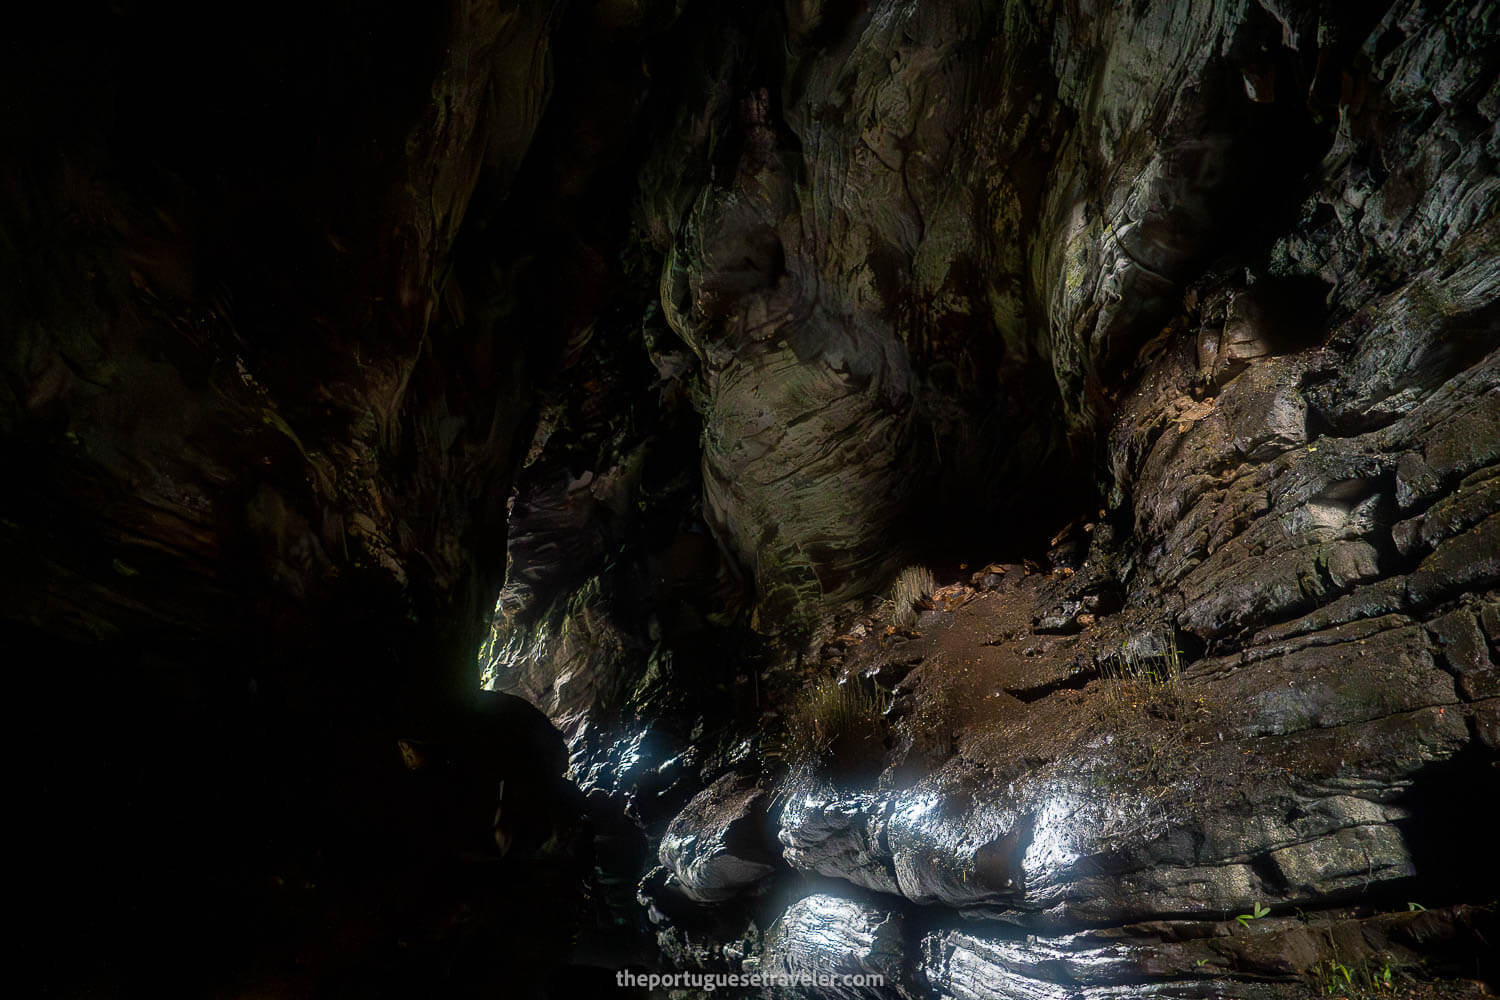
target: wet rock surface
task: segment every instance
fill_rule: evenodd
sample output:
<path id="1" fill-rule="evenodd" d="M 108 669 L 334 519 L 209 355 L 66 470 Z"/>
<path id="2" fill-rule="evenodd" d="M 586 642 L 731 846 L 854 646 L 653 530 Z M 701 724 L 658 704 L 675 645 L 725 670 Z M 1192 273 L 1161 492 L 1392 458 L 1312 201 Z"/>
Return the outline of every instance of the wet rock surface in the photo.
<path id="1" fill-rule="evenodd" d="M 885 986 L 792 989 L 794 995 L 1083 998 L 1350 995 L 1476 996 L 1493 983 L 1497 870 L 1481 804 L 1500 799 L 1500 40 L 1500 4 L 1159 0 L 1117 3 L 445 4 L 384 15 L 321 11 L 293 38 L 272 18 L 222 51 L 193 40 L 197 23 L 117 5 L 96 30 L 13 44 L 2 209 L 0 437 L 14 481 L 0 506 L 2 638 L 35 654 L 40 690 L 21 745 L 46 748 L 33 776 L 62 835 L 45 839 L 43 937 L 112 941 L 76 970 L 81 989 L 151 982 L 158 940 L 187 953 L 183 990 L 573 996 L 621 968 L 884 976 Z M 875 714 L 832 698 L 827 719 L 798 716 L 806 692 L 833 678 Z M 916 600 L 890 587 L 899 569 L 920 560 L 938 577 Z"/>
<path id="2" fill-rule="evenodd" d="M 662 839 L 659 850 L 660 862 L 672 870 L 684 894 L 700 902 L 719 902 L 751 889 L 777 869 L 778 855 L 770 850 L 766 809 L 770 796 L 750 780 L 732 773 L 722 777 L 692 799 L 672 821 Z"/>
<path id="3" fill-rule="evenodd" d="M 916 996 L 921 994 L 912 976 L 903 916 L 897 912 L 834 896 L 814 894 L 789 905 L 766 935 L 762 956 L 749 963 L 748 970 L 770 976 L 807 977 L 840 977 L 839 984 L 818 987 L 824 995 L 844 997 L 883 996 Z M 867 977 L 880 977 L 877 985 L 844 985 L 841 977 Z"/>
<path id="4" fill-rule="evenodd" d="M 1028 274 L 1044 308 L 1069 434 L 1104 436 L 1109 499 L 1082 546 L 1054 539 L 1053 573 L 1000 565 L 959 587 L 908 636 L 871 622 L 823 648 L 824 663 L 894 687 L 885 769 L 868 786 L 791 774 L 778 817 L 784 857 L 796 871 L 850 883 L 847 898 L 794 903 L 765 942 L 765 960 L 787 970 L 880 964 L 877 927 L 898 926 L 909 940 L 890 981 L 948 996 L 1292 996 L 1315 988 L 1320 970 L 1371 962 L 1414 972 L 1419 964 L 1376 931 L 1422 917 L 1407 896 L 1492 904 L 1497 887 L 1481 833 L 1453 795 L 1495 796 L 1493 640 L 1482 628 L 1497 603 L 1492 492 L 1500 418 L 1494 170 L 1466 159 L 1493 142 L 1493 45 L 1469 33 L 1496 14 L 1483 3 L 1427 20 L 1401 6 L 1344 17 L 1214 5 L 1160 5 L 1083 22 L 1062 8 L 1041 16 L 1058 38 L 1093 37 L 1105 84 L 1075 104 L 1077 65 L 1051 62 L 1070 121 L 1052 124 L 1035 212 L 1050 243 Z M 680 330 L 713 363 L 762 365 L 755 338 L 802 337 L 817 315 L 765 308 L 799 297 L 797 245 L 783 236 L 775 281 L 738 290 L 749 326 L 683 304 Z M 862 222 L 872 234 L 923 200 L 924 182 L 951 195 L 984 143 L 950 151 L 941 179 L 896 156 L 908 189 Z M 1442 197 L 1386 211 L 1402 172 L 1369 169 L 1376 142 L 1405 144 Z M 855 24 L 841 53 L 851 86 L 905 15 L 892 11 Z M 907 48 L 889 59 L 892 83 L 925 55 L 966 71 L 929 33 L 952 28 L 939 18 L 905 23 Z M 777 544 L 823 532 L 792 498 L 776 509 Z M 826 109 L 815 127 L 789 100 L 786 123 L 807 148 L 837 133 Z M 1444 64 L 1453 90 L 1420 99 L 1409 84 L 1414 65 Z M 664 292 L 715 266 L 690 247 L 669 262 Z M 846 173 L 903 125 L 878 111 Z M 818 161 L 802 200 L 840 197 L 841 176 Z M 754 453 L 721 480 L 740 484 L 755 462 L 798 462 L 794 445 Z M 721 517 L 714 526 L 742 554 L 755 549 L 753 528 Z M 715 503 L 753 522 L 768 503 L 747 492 Z M 1460 905 L 1432 919 L 1478 929 L 1495 915 Z M 779 188 L 761 201 L 758 226 L 795 211 Z M 762 419 L 805 423 L 773 397 L 755 397 Z M 810 250 L 843 277 L 848 240 Z M 950 100 L 922 119 L 932 130 L 963 118 Z M 1419 152 L 1442 135 L 1470 152 L 1443 158 Z M 1010 59 L 1047 65 L 1043 50 L 1010 47 Z M 1273 134 L 1280 146 L 1274 169 L 1255 157 Z M 1194 60 L 1214 38 L 1229 64 Z M 1103 166 L 1080 152 L 1091 141 L 1113 150 Z M 905 340 L 905 363 L 921 373 L 921 349 Z M 1144 69 L 1146 53 L 1172 67 L 1165 78 Z M 765 550 L 752 559 L 765 600 Z M 882 503 L 914 495 L 885 482 Z M 1343 96 L 1327 88 L 1328 72 L 1343 74 Z M 1059 43 L 1052 59 L 1089 58 Z M 1135 674 L 1142 662 L 1171 676 Z"/>

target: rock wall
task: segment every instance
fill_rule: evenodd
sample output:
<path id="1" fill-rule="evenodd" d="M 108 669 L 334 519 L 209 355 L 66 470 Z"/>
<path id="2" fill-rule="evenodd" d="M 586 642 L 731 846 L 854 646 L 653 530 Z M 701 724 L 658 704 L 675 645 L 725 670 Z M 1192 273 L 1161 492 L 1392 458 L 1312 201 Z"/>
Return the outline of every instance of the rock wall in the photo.
<path id="1" fill-rule="evenodd" d="M 1154 4 L 1098 11 L 1071 5 L 886 5 L 787 12 L 785 57 L 756 51 L 749 28 L 702 59 L 719 72 L 642 175 L 646 228 L 663 252 L 662 312 L 693 355 L 683 360 L 703 422 L 703 519 L 755 581 L 759 624 L 812 601 L 826 609 L 804 654 L 840 675 L 894 686 L 886 757 L 872 783 L 778 769 L 774 752 L 732 765 L 783 796 L 774 831 L 801 902 L 768 911 L 761 877 L 744 879 L 746 911 L 774 921 L 750 967 L 784 971 L 888 969 L 896 989 L 920 996 L 1299 995 L 1336 966 L 1421 971 L 1410 942 L 1428 934 L 1434 955 L 1478 947 L 1496 890 L 1483 841 L 1458 802 L 1496 794 L 1493 673 L 1497 543 L 1491 494 L 1498 426 L 1494 6 Z M 994 550 L 968 517 L 1012 509 L 1025 490 L 1055 505 L 1048 567 L 998 564 L 948 587 L 911 636 L 840 601 L 875 587 L 932 534 L 919 525 L 961 494 L 972 559 Z M 672 821 L 660 857 L 671 873 L 644 895 L 663 914 L 695 895 L 698 863 L 674 844 L 718 826 L 707 791 Z M 1064 443 L 1097 477 L 1102 508 L 1068 524 L 1070 479 L 1016 481 Z M 684 151 L 739 123 L 734 156 L 684 171 Z M 673 960 L 739 969 L 712 941 L 682 951 Z M 726 781 L 723 756 L 703 755 L 687 785 Z M 679 916 L 662 935 L 691 934 L 692 918 Z M 1404 907 L 1425 893 L 1442 913 Z M 727 87 L 731 55 L 749 66 Z M 1172 680 L 1142 680 L 1140 663 Z"/>
<path id="2" fill-rule="evenodd" d="M 1479 954 L 1497 895 L 1485 828 L 1467 813 L 1496 789 L 1500 456 L 1499 7 L 1493 2 L 1231 0 L 517 4 L 471 1 L 234 18 L 131 6 L 10 39 L 5 117 L 0 448 L 13 477 L 0 508 L 4 636 L 25 656 L 27 777 L 41 797 L 39 937 L 112 941 L 72 972 L 82 987 L 151 982 L 163 939 L 179 943 L 184 989 L 388 992 L 595 987 L 622 965 L 879 972 L 907 996 L 1292 996 L 1334 973 L 1496 976 Z M 883 758 L 849 763 L 795 745 L 801 692 L 832 676 L 878 702 Z M 883 595 L 897 569 L 921 559 L 943 585 L 893 612 Z"/>
<path id="3" fill-rule="evenodd" d="M 526 866 L 501 864 L 491 827 L 499 778 L 511 787 L 513 813 L 577 812 L 550 725 L 516 698 L 479 699 L 473 662 L 504 574 L 507 493 L 536 426 L 535 385 L 550 376 L 619 278 L 610 254 L 627 217 L 598 211 L 600 164 L 630 147 L 630 115 L 643 89 L 639 61 L 618 55 L 658 32 L 659 11 L 569 14 L 562 5 L 458 2 L 352 10 L 328 4 L 236 8 L 124 4 L 16 20 L 6 39 L 0 307 L 0 451 L 9 474 L 0 512 L 0 618 L 21 686 L 22 744 L 36 749 L 23 783 L 38 796 L 29 867 L 39 956 L 65 953 L 56 989 L 420 993 L 505 980 L 524 993 L 566 960 L 589 856 Z M 404 738 L 440 749 L 425 764 L 397 749 Z M 508 901 L 517 893 L 556 901 L 524 915 Z"/>

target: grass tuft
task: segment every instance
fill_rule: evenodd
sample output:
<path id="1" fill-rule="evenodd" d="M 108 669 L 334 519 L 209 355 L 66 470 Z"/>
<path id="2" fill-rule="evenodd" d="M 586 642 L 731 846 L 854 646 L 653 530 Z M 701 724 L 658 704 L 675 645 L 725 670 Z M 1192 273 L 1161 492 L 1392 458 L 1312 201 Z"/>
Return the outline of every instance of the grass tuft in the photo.
<path id="1" fill-rule="evenodd" d="M 892 623 L 900 628 L 909 629 L 915 626 L 920 607 L 928 603 L 937 586 L 932 571 L 918 565 L 905 567 L 896 577 L 892 587 Z"/>
<path id="2" fill-rule="evenodd" d="M 1099 662 L 1099 675 L 1104 682 L 1105 698 L 1114 703 L 1160 703 L 1161 707 L 1176 708 L 1181 698 L 1181 658 L 1174 636 L 1169 632 L 1162 636 L 1148 635 L 1136 641 L 1122 643 L 1120 650 L 1110 654 Z"/>
<path id="3" fill-rule="evenodd" d="M 890 700 L 876 685 L 851 679 L 842 683 L 832 678 L 822 678 L 805 689 L 786 715 L 784 735 L 768 749 L 769 754 L 784 761 L 793 772 L 823 768 L 847 772 L 878 765 L 884 750 L 884 715 Z"/>

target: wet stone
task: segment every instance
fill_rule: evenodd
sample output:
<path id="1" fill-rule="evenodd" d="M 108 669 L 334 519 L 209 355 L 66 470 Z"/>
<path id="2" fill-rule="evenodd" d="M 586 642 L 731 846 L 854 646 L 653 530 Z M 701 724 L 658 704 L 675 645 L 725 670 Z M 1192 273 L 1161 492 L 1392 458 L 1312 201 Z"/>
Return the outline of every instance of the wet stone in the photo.
<path id="1" fill-rule="evenodd" d="M 750 778 L 730 772 L 696 795 L 669 825 L 659 845 L 660 862 L 675 874 L 682 893 L 699 902 L 717 902 L 729 899 L 756 886 L 779 867 L 767 812 L 770 795 Z"/>

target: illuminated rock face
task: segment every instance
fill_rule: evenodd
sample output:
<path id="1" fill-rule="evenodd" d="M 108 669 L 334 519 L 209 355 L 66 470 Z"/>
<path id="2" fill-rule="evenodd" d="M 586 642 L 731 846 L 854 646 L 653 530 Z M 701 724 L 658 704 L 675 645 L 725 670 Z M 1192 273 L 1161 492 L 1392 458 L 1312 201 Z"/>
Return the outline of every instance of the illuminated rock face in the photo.
<path id="1" fill-rule="evenodd" d="M 746 776 L 728 773 L 697 795 L 670 825 L 663 836 L 658 854 L 663 865 L 673 872 L 682 891 L 695 901 L 712 903 L 728 900 L 753 889 L 777 869 L 777 854 L 765 849 L 764 828 L 769 795 Z"/>
<path id="2" fill-rule="evenodd" d="M 64 26 L 11 59 L 1 224 L 0 432 L 9 479 L 0 511 L 4 637 L 36 656 L 43 691 L 24 737 L 59 828 L 42 869 L 60 888 L 39 927 L 88 916 L 103 978 L 148 952 L 116 927 L 181 942 L 193 986 L 286 974 L 289 991 L 443 995 L 436 976 L 523 994 L 558 964 L 873 971 L 910 996 L 1291 996 L 1318 970 L 1467 960 L 1495 890 L 1487 832 L 1468 812 L 1496 794 L 1500 552 L 1500 196 L 1495 2 L 1292 5 L 1274 0 L 870 3 L 450 3 L 211 31 L 118 5 L 96 31 Z M 790 757 L 778 734 L 820 674 L 881 684 L 880 759 L 832 766 L 827 746 Z M 942 586 L 901 620 L 866 599 L 911 561 L 930 561 Z M 114 904 L 76 908 L 77 897 L 159 901 L 159 926 Z"/>
<path id="3" fill-rule="evenodd" d="M 1409 956 L 1421 911 L 1370 918 L 1351 904 L 1399 910 L 1414 884 L 1454 902 L 1488 902 L 1494 879 L 1475 895 L 1463 857 L 1483 856 L 1482 836 L 1463 819 L 1460 789 L 1496 793 L 1495 621 L 1500 570 L 1495 478 L 1500 452 L 1494 47 L 1471 33 L 1497 17 L 1493 5 L 1471 4 L 1428 19 L 1414 9 L 1320 18 L 1254 5 L 1144 5 L 1084 19 L 1064 3 L 1035 16 L 1051 46 L 1015 30 L 988 44 L 984 16 L 877 5 L 845 26 L 833 51 L 792 52 L 778 162 L 727 177 L 680 218 L 662 285 L 669 320 L 705 364 L 705 517 L 769 588 L 761 531 L 786 548 L 827 531 L 781 476 L 805 454 L 856 468 L 808 476 L 809 489 L 876 470 L 857 447 L 835 455 L 786 435 L 776 416 L 824 406 L 816 392 L 777 396 L 775 339 L 832 336 L 852 322 L 883 347 L 864 353 L 912 390 L 912 420 L 936 409 L 921 334 L 894 317 L 923 294 L 924 239 L 974 252 L 993 281 L 1014 261 L 1023 307 L 986 316 L 1000 344 L 1010 315 L 1033 333 L 1007 363 L 1046 365 L 1060 393 L 1056 425 L 1076 441 L 1098 442 L 1107 499 L 1082 536 L 1055 539 L 1051 577 L 1014 565 L 952 592 L 910 637 L 882 635 L 882 620 L 820 647 L 824 663 L 896 686 L 884 771 L 868 786 L 814 773 L 782 778 L 777 843 L 803 877 L 847 884 L 786 910 L 765 943 L 775 968 L 860 967 L 871 954 L 856 928 L 892 921 L 903 948 L 902 987 L 956 996 L 1080 996 L 1145 980 L 1139 995 L 1294 995 L 1339 953 Z M 1027 168 L 1038 178 L 993 231 L 923 228 L 947 197 L 974 208 Z M 859 531 L 927 495 L 894 470 L 835 556 L 850 566 Z M 720 261 L 754 259 L 714 249 L 776 229 L 765 282 L 732 282 Z M 1056 93 L 1025 110 L 985 101 L 1021 72 L 1054 78 Z M 1457 945 L 1493 913 L 1455 908 L 1431 925 Z M 895 292 L 859 276 L 878 272 L 876 248 L 910 262 Z M 1454 98 L 1419 96 L 1420 68 L 1443 65 Z M 938 65 L 964 86 L 911 88 L 905 71 Z M 972 931 L 921 930 L 932 906 L 971 922 Z M 1175 679 L 1162 686 L 1132 678 L 1133 664 L 1167 661 Z M 985 170 L 986 156 L 1024 134 L 1034 141 Z M 943 45 L 953 24 L 989 59 Z M 802 186 L 770 185 L 801 155 Z M 853 97 L 843 107 L 818 88 L 833 81 Z M 1377 148 L 1405 163 L 1372 170 Z M 726 289 L 705 308 L 692 288 Z M 1108 945 L 1074 933 L 1107 926 Z M 1313 933 L 1286 914 L 1314 911 Z M 1183 945 L 1233 934 L 1232 946 Z M 830 225 L 844 236 L 797 241 Z M 713 438 L 720 414 L 737 433 Z"/>

